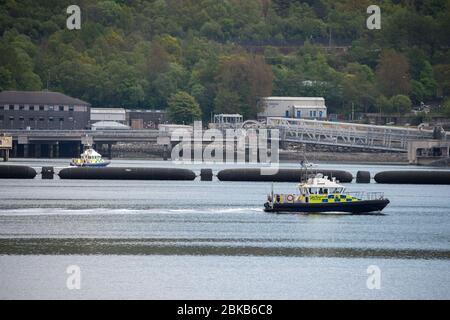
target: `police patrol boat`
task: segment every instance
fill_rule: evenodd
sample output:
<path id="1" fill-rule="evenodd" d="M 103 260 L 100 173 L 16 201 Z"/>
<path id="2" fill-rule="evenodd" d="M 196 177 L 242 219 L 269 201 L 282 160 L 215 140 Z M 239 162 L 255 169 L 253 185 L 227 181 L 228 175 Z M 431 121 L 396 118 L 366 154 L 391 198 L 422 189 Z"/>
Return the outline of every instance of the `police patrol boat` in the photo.
<path id="1" fill-rule="evenodd" d="M 384 193 L 370 192 L 365 192 L 347 193 L 345 187 L 338 182 L 335 178 L 329 178 L 319 173 L 298 184 L 299 194 L 274 194 L 272 189 L 272 193 L 268 196 L 268 200 L 264 205 L 266 212 L 285 213 L 337 213 L 356 214 L 380 212 L 391 202 L 384 198 Z"/>
<path id="2" fill-rule="evenodd" d="M 70 166 L 83 167 L 105 167 L 109 165 L 111 161 L 105 161 L 100 154 L 95 151 L 91 146 L 88 146 L 80 156 L 80 158 L 72 159 Z"/>

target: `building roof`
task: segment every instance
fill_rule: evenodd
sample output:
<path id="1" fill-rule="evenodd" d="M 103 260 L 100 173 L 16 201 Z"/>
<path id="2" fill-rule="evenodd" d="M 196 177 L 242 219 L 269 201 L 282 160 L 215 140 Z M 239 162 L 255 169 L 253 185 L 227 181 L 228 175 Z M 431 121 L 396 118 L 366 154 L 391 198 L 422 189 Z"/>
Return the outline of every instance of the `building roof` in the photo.
<path id="1" fill-rule="evenodd" d="M 109 129 L 122 130 L 120 129 L 126 130 L 130 129 L 130 127 L 126 125 L 117 122 L 111 121 L 101 121 L 93 124 L 92 123 L 92 128 L 95 129 Z"/>
<path id="2" fill-rule="evenodd" d="M 113 113 L 118 114 L 125 114 L 125 109 L 121 108 L 91 108 L 91 113 L 98 114 L 111 114 Z"/>
<path id="3" fill-rule="evenodd" d="M 79 99 L 68 96 L 64 94 L 58 92 L 44 91 L 2 91 L 0 94 L 0 104 L 29 104 L 33 105 L 36 104 L 59 105 L 83 105 L 90 106 L 89 103 Z"/>
<path id="4" fill-rule="evenodd" d="M 143 109 L 145 110 L 139 109 L 126 109 L 126 112 L 129 113 L 135 113 L 133 112 L 140 113 L 166 113 L 166 110 L 159 110 L 151 109 L 153 110 Z"/>
<path id="5" fill-rule="evenodd" d="M 264 97 L 261 99 L 270 100 L 276 100 L 295 101 L 300 101 L 298 100 L 305 101 L 322 101 L 326 100 L 322 97 L 277 97 L 273 96 L 271 97 Z"/>
<path id="6" fill-rule="evenodd" d="M 327 107 L 325 106 L 302 106 L 294 105 L 294 108 L 297 109 L 312 109 L 310 108 L 317 109 L 327 109 Z"/>

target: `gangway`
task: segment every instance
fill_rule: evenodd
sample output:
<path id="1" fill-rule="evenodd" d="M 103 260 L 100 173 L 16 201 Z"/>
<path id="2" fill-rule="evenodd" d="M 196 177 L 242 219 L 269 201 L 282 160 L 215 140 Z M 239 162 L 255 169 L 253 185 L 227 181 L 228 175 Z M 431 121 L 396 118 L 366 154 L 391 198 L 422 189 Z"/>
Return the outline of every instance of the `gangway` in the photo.
<path id="1" fill-rule="evenodd" d="M 433 139 L 433 130 L 429 130 L 414 128 L 410 128 L 391 126 L 384 126 L 336 122 L 289 118 L 273 117 L 269 117 L 266 122 L 267 128 L 280 129 L 280 140 L 287 142 L 296 142 L 309 144 L 327 145 L 356 148 L 388 151 L 407 152 L 409 142 L 425 139 Z"/>

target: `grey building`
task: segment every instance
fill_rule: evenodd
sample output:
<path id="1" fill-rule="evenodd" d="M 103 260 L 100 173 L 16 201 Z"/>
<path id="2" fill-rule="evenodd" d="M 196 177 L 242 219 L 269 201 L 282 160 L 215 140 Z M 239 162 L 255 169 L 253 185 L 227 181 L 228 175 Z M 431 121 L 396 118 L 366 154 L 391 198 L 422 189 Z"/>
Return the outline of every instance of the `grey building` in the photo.
<path id="1" fill-rule="evenodd" d="M 57 92 L 41 91 L 2 91 L 0 94 L 0 129 L 62 130 L 70 130 L 85 129 L 89 127 L 90 115 L 90 104 L 84 101 Z"/>
<path id="2" fill-rule="evenodd" d="M 91 108 L 90 113 L 90 117 L 91 125 L 98 122 L 112 122 L 110 121 L 116 122 L 122 124 L 126 124 L 126 110 L 122 108 Z"/>
<path id="3" fill-rule="evenodd" d="M 136 110 L 126 110 L 127 121 L 130 127 L 137 130 L 142 129 L 153 129 L 158 128 L 159 124 L 165 124 L 168 120 L 167 113 L 163 110 Z"/>
<path id="4" fill-rule="evenodd" d="M 258 115 L 259 120 L 271 117 L 299 118 L 310 119 L 326 120 L 327 116 L 327 108 L 325 104 L 325 99 L 322 97 L 262 97 L 258 103 L 262 110 Z"/>

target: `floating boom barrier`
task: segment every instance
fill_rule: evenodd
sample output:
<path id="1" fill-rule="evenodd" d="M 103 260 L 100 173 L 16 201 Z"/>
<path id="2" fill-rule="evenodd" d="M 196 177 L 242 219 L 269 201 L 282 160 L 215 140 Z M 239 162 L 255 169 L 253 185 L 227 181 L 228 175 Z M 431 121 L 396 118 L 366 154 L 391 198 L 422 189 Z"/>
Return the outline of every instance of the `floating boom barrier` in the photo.
<path id="1" fill-rule="evenodd" d="M 76 168 L 68 168 L 62 169 L 59 173 L 59 177 L 62 179 L 74 179 L 97 180 L 193 180 L 197 177 L 192 170 L 176 168 L 148 168 L 126 167 L 95 168 L 84 167 L 78 167 Z"/>
<path id="2" fill-rule="evenodd" d="M 217 176 L 220 181 L 240 181 L 263 182 L 300 182 L 305 176 L 305 170 L 301 169 L 278 169 L 278 171 L 272 168 L 267 168 L 267 172 L 264 172 L 265 169 L 253 168 L 242 168 L 240 169 L 225 169 L 218 172 Z M 316 169 L 308 170 L 307 174 L 309 175 L 319 173 L 329 177 L 334 177 L 342 183 L 350 183 L 353 179 L 352 174 L 346 171 L 338 170 L 332 170 Z"/>
<path id="3" fill-rule="evenodd" d="M 388 184 L 425 184 L 446 185 L 450 185 L 450 171 L 384 171 L 376 174 L 374 178 L 377 183 Z"/>
<path id="4" fill-rule="evenodd" d="M 27 166 L 15 165 L 1 165 L 0 168 L 0 179 L 34 179 L 37 174 L 36 170 L 31 167 Z"/>

